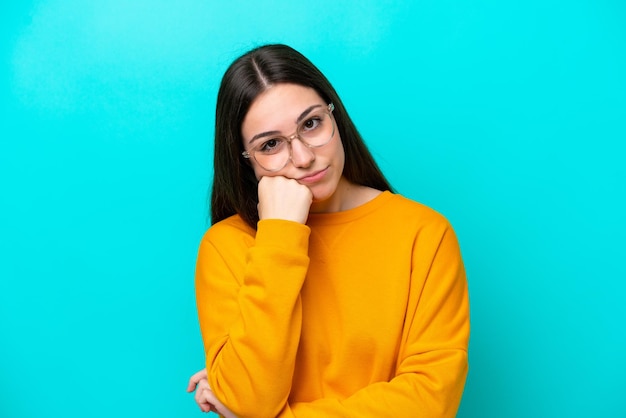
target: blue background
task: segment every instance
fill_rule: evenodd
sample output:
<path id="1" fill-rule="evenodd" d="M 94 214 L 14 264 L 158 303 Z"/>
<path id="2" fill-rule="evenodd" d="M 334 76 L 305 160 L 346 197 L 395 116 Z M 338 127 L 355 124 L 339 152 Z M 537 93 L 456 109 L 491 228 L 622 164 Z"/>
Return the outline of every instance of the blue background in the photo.
<path id="1" fill-rule="evenodd" d="M 213 115 L 218 84 L 227 65 L 243 51 L 264 42 L 286 42 L 307 55 L 332 81 L 372 150 L 397 190 L 446 214 L 458 231 L 469 277 L 472 308 L 471 368 L 458 417 L 626 417 L 625 189 L 626 91 L 626 4 L 617 0 L 525 0 L 495 1 L 427 0 L 412 2 L 265 1 L 111 1 L 44 0 L 3 2 L 0 8 L 0 417 L 190 417 L 202 415 L 185 389 L 188 376 L 204 364 L 195 308 L 193 277 L 197 245 L 208 224 L 206 197 L 211 176 Z"/>

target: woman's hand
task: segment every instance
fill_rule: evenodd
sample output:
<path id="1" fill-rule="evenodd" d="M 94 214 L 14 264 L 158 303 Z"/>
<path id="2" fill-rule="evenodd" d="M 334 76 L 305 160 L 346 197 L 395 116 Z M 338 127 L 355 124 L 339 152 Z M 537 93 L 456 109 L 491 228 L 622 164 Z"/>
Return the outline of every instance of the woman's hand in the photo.
<path id="1" fill-rule="evenodd" d="M 203 369 L 191 376 L 188 384 L 187 391 L 190 392 L 196 391 L 195 396 L 195 401 L 203 412 L 215 412 L 227 418 L 237 418 L 234 414 L 217 399 L 212 391 L 208 382 L 206 369 Z"/>
<path id="2" fill-rule="evenodd" d="M 203 392 L 207 389 L 210 390 L 207 377 L 207 372 L 205 368 L 192 375 L 188 383 L 187 392 L 192 392 L 196 390 L 195 398 L 196 402 L 200 408 L 204 412 L 215 411 L 213 405 L 203 396 Z"/>
<path id="3" fill-rule="evenodd" d="M 272 177 L 262 177 L 259 182 L 258 189 L 259 202 L 258 207 L 259 219 L 281 219 L 293 221 L 305 224 L 311 207 L 313 197 L 310 189 L 306 186 L 299 183 L 295 180 L 280 176 L 274 176 Z"/>

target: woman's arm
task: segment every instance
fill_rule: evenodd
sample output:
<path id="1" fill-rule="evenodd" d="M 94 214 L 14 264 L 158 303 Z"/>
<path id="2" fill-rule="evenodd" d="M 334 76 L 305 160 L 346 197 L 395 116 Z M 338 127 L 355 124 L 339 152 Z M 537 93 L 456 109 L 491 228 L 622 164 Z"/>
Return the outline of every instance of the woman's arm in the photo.
<path id="1" fill-rule="evenodd" d="M 222 403 L 239 416 L 276 416 L 286 403 L 290 392 L 301 330 L 301 303 L 299 294 L 308 268 L 308 246 L 309 228 L 299 223 L 282 220 L 264 220 L 259 222 L 256 238 L 229 224 L 217 224 L 207 232 L 200 246 L 196 272 L 196 295 L 200 324 L 205 348 L 208 380 L 211 390 Z"/>

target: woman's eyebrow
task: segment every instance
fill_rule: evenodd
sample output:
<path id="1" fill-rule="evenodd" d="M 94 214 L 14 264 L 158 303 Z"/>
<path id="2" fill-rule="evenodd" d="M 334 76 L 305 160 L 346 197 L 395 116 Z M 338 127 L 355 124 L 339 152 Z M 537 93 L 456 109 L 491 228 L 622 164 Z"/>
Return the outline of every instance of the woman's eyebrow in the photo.
<path id="1" fill-rule="evenodd" d="M 258 139 L 263 137 L 270 136 L 278 135 L 282 134 L 278 131 L 274 130 L 275 131 L 268 131 L 257 134 L 252 137 L 248 143 L 249 144 L 251 144 Z"/>
<path id="2" fill-rule="evenodd" d="M 309 107 L 304 111 L 301 114 L 297 119 L 295 124 L 299 124 L 310 112 L 316 108 L 323 106 L 319 104 L 317 104 Z"/>
<path id="3" fill-rule="evenodd" d="M 257 134 L 252 137 L 248 143 L 251 144 L 258 139 L 263 137 L 277 135 L 281 135 L 280 131 L 272 130 L 274 131 L 268 131 Z M 307 117 L 309 113 L 315 109 L 323 106 L 320 104 L 316 104 L 309 107 L 302 112 L 298 117 L 296 121 L 296 125 L 300 123 L 303 119 Z"/>

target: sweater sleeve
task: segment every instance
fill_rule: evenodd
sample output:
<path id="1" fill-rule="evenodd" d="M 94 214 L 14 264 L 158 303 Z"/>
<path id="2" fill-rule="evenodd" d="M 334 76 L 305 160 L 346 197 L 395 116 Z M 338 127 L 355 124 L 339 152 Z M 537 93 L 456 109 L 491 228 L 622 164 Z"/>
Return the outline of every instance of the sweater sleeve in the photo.
<path id="1" fill-rule="evenodd" d="M 446 223 L 443 227 L 426 228 L 420 232 L 414 246 L 409 300 L 395 376 L 387 382 L 377 382 L 362 389 L 345 399 L 320 399 L 312 402 L 288 404 L 281 412 L 280 417 L 299 417 L 297 418 L 328 416 L 355 417 L 455 417 L 460 402 L 468 368 L 467 351 L 469 336 L 469 305 L 466 278 L 456 237 L 450 226 Z"/>
<path id="2" fill-rule="evenodd" d="M 259 222 L 256 237 L 245 236 L 239 229 L 233 234 L 233 228 L 210 228 L 200 246 L 196 269 L 196 294 L 199 319 L 205 350 L 208 379 L 214 393 L 224 404 L 238 416 L 276 416 L 286 403 L 290 391 L 301 330 L 301 302 L 299 294 L 308 268 L 308 239 L 310 231 L 307 226 L 288 221 L 266 220 Z"/>

